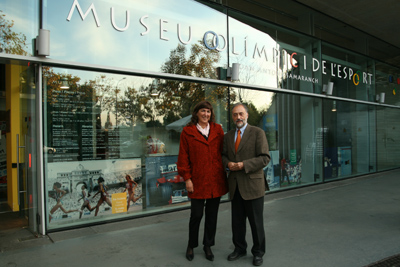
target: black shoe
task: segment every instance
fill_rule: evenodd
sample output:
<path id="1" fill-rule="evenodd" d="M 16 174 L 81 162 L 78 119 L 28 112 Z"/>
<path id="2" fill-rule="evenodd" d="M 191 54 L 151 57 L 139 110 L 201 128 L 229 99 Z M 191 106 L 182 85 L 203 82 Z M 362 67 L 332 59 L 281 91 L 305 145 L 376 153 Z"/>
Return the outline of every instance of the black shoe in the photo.
<path id="1" fill-rule="evenodd" d="M 192 261 L 194 257 L 194 255 L 193 248 L 192 248 L 188 246 L 187 249 L 186 254 L 186 258 L 190 261 Z"/>
<path id="2" fill-rule="evenodd" d="M 258 266 L 262 265 L 263 261 L 263 258 L 259 256 L 254 256 L 253 259 L 253 264 L 254 266 Z"/>
<path id="3" fill-rule="evenodd" d="M 235 250 L 235 251 L 230 254 L 229 253 L 228 260 L 229 261 L 233 261 L 238 259 L 246 255 L 246 252 L 242 253 L 239 253 L 239 252 Z"/>
<path id="4" fill-rule="evenodd" d="M 214 260 L 214 256 L 212 252 L 210 247 L 208 246 L 204 246 L 203 249 L 205 253 L 206 259 L 210 261 L 213 261 Z"/>

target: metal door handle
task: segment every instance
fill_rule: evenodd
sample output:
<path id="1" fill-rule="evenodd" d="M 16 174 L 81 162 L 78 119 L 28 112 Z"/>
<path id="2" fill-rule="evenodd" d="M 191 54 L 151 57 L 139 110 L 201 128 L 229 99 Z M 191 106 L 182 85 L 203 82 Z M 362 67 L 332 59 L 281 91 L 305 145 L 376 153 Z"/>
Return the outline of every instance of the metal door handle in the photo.
<path id="1" fill-rule="evenodd" d="M 21 148 L 25 148 L 26 146 L 26 135 L 25 138 L 25 146 L 20 146 L 19 143 L 19 134 L 17 134 L 16 137 L 16 144 L 17 162 L 17 181 L 18 195 L 18 204 L 20 207 L 20 195 L 21 193 L 25 193 L 28 191 L 24 190 L 25 191 L 20 191 L 20 179 L 19 158 L 19 149 Z M 26 180 L 25 183 L 27 186 Z M 25 179 L 27 178 L 26 176 Z"/>

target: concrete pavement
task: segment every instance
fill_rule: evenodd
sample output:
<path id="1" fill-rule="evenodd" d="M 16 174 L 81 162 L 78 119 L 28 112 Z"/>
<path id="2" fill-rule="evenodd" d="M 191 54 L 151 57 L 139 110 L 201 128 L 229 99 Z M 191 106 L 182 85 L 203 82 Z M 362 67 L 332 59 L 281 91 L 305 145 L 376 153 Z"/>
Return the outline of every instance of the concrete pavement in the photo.
<path id="1" fill-rule="evenodd" d="M 400 169 L 308 187 L 268 194 L 265 198 L 265 218 L 267 249 L 263 266 L 284 267 L 288 266 L 305 267 L 362 267 L 400 253 Z M 219 214 L 216 245 L 212 247 L 215 257 L 213 262 L 206 260 L 201 246 L 195 249 L 195 258 L 191 263 L 185 259 L 188 231 L 189 210 L 175 212 L 53 233 L 43 237 L 35 238 L 27 230 L 17 229 L 0 232 L 0 266 L 69 266 L 187 266 L 253 266 L 250 250 L 252 244 L 250 228 L 246 229 L 249 247 L 247 256 L 233 262 L 227 261 L 227 257 L 234 249 L 231 239 L 230 202 L 221 203 Z"/>

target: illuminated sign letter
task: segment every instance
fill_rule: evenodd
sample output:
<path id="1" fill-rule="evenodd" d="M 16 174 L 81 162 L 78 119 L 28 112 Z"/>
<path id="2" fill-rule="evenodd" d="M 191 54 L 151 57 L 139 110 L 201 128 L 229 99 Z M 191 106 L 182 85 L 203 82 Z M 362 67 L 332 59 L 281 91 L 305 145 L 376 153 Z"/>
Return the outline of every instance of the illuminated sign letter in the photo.
<path id="1" fill-rule="evenodd" d="M 117 25 L 116 27 L 114 13 L 114 9 L 112 6 L 111 11 L 111 18 L 112 26 L 118 31 L 122 32 L 128 29 L 129 28 L 130 20 L 130 15 L 129 11 L 126 11 L 126 24 L 124 28 L 119 28 Z"/>
<path id="2" fill-rule="evenodd" d="M 178 38 L 180 42 L 186 45 L 186 44 L 190 43 L 192 37 L 191 32 L 191 28 L 189 25 L 189 40 L 186 42 L 183 41 L 181 37 L 180 25 L 179 23 L 177 24 L 178 30 Z"/>
<path id="3" fill-rule="evenodd" d="M 239 53 L 235 51 L 235 37 L 232 37 L 232 53 L 235 55 L 239 55 Z"/>
<path id="4" fill-rule="evenodd" d="M 296 55 L 298 54 L 294 52 L 294 53 L 291 54 L 290 58 L 290 62 L 292 66 L 292 67 L 297 68 L 298 66 L 298 65 L 293 63 L 294 58 L 293 60 L 294 55 Z"/>
<path id="5" fill-rule="evenodd" d="M 337 73 L 339 78 L 342 78 L 341 73 L 341 67 L 343 67 L 339 64 L 337 68 Z"/>
<path id="6" fill-rule="evenodd" d="M 94 17 L 98 28 L 99 26 L 100 28 L 100 23 L 97 15 L 96 10 L 93 3 L 91 4 L 89 8 L 86 12 L 87 13 L 83 14 L 82 10 L 78 2 L 78 0 L 74 0 L 74 1 L 70 10 L 69 14 L 67 18 L 67 21 L 70 21 L 74 10 L 75 10 L 75 6 L 77 8 L 83 22 L 91 10 L 92 12 Z"/>
<path id="7" fill-rule="evenodd" d="M 274 48 L 273 49 L 273 62 L 275 63 L 278 58 L 278 65 L 279 63 L 280 51 L 278 49 Z"/>
<path id="8" fill-rule="evenodd" d="M 363 72 L 363 83 L 368 84 L 367 77 L 367 73 L 365 72 Z"/>
<path id="9" fill-rule="evenodd" d="M 169 39 L 163 36 L 163 33 L 166 32 L 167 32 L 167 30 L 163 28 L 163 24 L 165 23 L 169 23 L 167 22 L 169 21 L 160 19 L 160 39 L 168 41 Z"/>
<path id="10" fill-rule="evenodd" d="M 146 32 L 141 33 L 141 36 L 145 35 L 149 33 L 149 29 L 147 25 L 145 24 L 144 19 L 147 19 L 148 17 L 148 15 L 144 15 L 146 16 L 142 16 L 140 19 L 140 23 L 146 28 Z"/>
<path id="11" fill-rule="evenodd" d="M 247 56 L 247 35 L 244 40 L 245 54 L 246 58 Z"/>
<path id="12" fill-rule="evenodd" d="M 313 58 L 313 72 L 314 72 L 318 71 L 320 67 L 320 64 L 318 60 L 319 59 Z"/>
<path id="13" fill-rule="evenodd" d="M 218 48 L 219 42 L 218 37 L 216 33 L 212 31 L 208 31 L 204 34 L 203 39 L 204 44 L 208 49 L 213 50 L 214 50 Z M 207 36 L 208 34 L 212 34 L 214 36 L 213 39 L 213 43 L 212 41 L 213 47 L 211 47 L 207 41 Z"/>
<path id="14" fill-rule="evenodd" d="M 322 72 L 325 76 L 326 72 L 326 64 L 325 66 L 326 62 L 326 61 L 323 60 L 322 63 Z"/>
<path id="15" fill-rule="evenodd" d="M 281 52 L 281 59 L 282 69 L 286 67 L 287 69 L 288 67 L 288 55 L 287 51 L 283 49 Z"/>
<path id="16" fill-rule="evenodd" d="M 354 74 L 353 79 L 353 83 L 357 86 L 358 85 L 360 81 L 360 77 L 358 73 L 358 72 Z"/>
<path id="17" fill-rule="evenodd" d="M 266 52 L 265 47 L 264 45 L 261 50 L 261 52 L 258 48 L 258 46 L 256 43 L 254 50 L 253 57 L 254 59 L 257 51 L 258 54 L 260 58 L 261 56 L 261 55 L 264 51 L 265 59 L 268 61 Z"/>
<path id="18" fill-rule="evenodd" d="M 226 39 L 222 34 L 218 34 L 218 36 L 219 36 L 223 39 L 224 43 L 224 47 L 222 48 L 218 48 L 217 46 L 216 50 L 220 52 L 226 49 L 227 45 L 227 43 Z M 216 38 L 218 38 L 217 36 L 214 36 L 213 40 L 213 44 L 216 45 Z M 219 39 L 218 40 L 218 46 L 219 44 Z"/>
<path id="19" fill-rule="evenodd" d="M 349 80 L 351 80 L 353 76 L 353 71 L 350 67 L 349 69 Z"/>

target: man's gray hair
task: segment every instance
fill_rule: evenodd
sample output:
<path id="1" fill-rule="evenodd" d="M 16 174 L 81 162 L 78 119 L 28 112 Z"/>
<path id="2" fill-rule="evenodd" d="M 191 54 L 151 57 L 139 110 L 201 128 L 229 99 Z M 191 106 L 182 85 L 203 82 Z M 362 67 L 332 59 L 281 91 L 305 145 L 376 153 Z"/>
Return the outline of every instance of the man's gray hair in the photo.
<path id="1" fill-rule="evenodd" d="M 248 112 L 248 107 L 244 104 L 240 102 L 237 103 L 232 106 L 232 111 L 235 107 L 239 106 L 243 106 L 247 114 Z"/>

